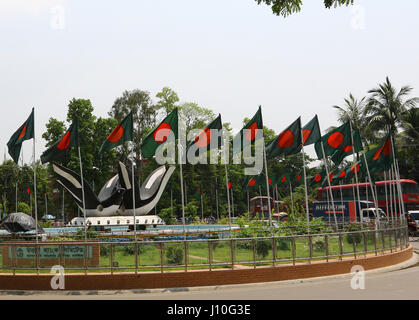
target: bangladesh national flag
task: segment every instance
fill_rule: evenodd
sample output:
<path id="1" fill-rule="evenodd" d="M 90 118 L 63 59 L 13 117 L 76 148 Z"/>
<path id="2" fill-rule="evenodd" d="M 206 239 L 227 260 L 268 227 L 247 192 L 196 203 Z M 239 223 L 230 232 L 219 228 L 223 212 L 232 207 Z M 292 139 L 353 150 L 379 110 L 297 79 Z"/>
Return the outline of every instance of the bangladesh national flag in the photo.
<path id="1" fill-rule="evenodd" d="M 369 151 L 365 154 L 370 172 L 384 171 L 389 170 L 391 165 L 393 161 L 394 156 L 392 150 L 393 150 L 392 143 L 391 135 L 388 134 L 381 145 Z"/>
<path id="2" fill-rule="evenodd" d="M 276 178 L 275 176 L 271 176 L 268 178 L 268 182 L 269 186 L 274 185 L 276 182 Z M 265 188 L 266 190 L 266 178 L 260 179 L 262 179 L 260 183 L 264 190 Z"/>
<path id="3" fill-rule="evenodd" d="M 361 152 L 363 149 L 362 141 L 360 135 L 359 130 L 355 130 L 353 133 L 354 147 L 352 144 L 352 140 L 349 145 L 344 146 L 336 151 L 335 152 L 332 156 L 331 158 L 333 162 L 337 165 L 338 165 L 342 162 L 344 158 L 355 153 Z"/>
<path id="4" fill-rule="evenodd" d="M 142 144 L 141 148 L 144 158 L 150 158 L 154 156 L 156 151 L 158 147 L 166 142 L 171 132 L 173 132 L 175 139 L 179 138 L 178 137 L 178 108 L 175 108 L 166 118 L 147 135 Z"/>
<path id="5" fill-rule="evenodd" d="M 195 195 L 194 193 L 194 197 L 198 200 L 200 200 L 202 195 L 201 187 L 198 187 L 196 190 Z"/>
<path id="6" fill-rule="evenodd" d="M 291 174 L 287 173 L 282 175 L 277 179 L 277 185 L 287 184 L 291 183 L 291 180 L 290 175 Z"/>
<path id="7" fill-rule="evenodd" d="M 109 136 L 105 140 L 100 149 L 99 154 L 101 154 L 114 148 L 128 141 L 133 141 L 133 115 L 132 110 L 124 119 L 121 123 L 119 123 Z"/>
<path id="8" fill-rule="evenodd" d="M 72 147 L 76 146 L 77 148 L 79 145 L 79 130 L 78 119 L 76 118 L 66 133 L 52 146 L 41 155 L 41 160 L 42 164 L 63 158 L 65 156 L 68 154 Z"/>
<path id="9" fill-rule="evenodd" d="M 34 107 L 29 117 L 24 124 L 22 124 L 19 128 L 12 136 L 7 144 L 9 153 L 15 163 L 18 163 L 19 158 L 23 141 L 28 140 L 34 138 Z"/>
<path id="10" fill-rule="evenodd" d="M 291 155 L 300 152 L 301 148 L 301 123 L 300 117 L 280 134 L 271 142 L 266 146 L 266 154 L 268 158 L 272 158 L 276 157 L 280 155 Z"/>
<path id="11" fill-rule="evenodd" d="M 243 186 L 245 186 L 247 190 L 259 187 L 261 185 L 260 176 L 247 176 L 244 180 Z"/>
<path id="12" fill-rule="evenodd" d="M 187 151 L 191 146 L 195 145 L 200 150 L 204 149 L 207 150 L 211 149 L 211 141 L 212 137 L 211 134 L 211 130 L 222 130 L 222 125 L 221 116 L 219 113 L 218 117 L 211 122 L 188 144 Z M 222 142 L 222 137 L 223 136 L 219 135 L 217 144 L 212 143 L 218 148 L 221 146 Z"/>
<path id="13" fill-rule="evenodd" d="M 242 129 L 233 139 L 233 154 L 236 154 L 242 152 L 244 148 L 249 146 L 254 143 L 260 130 L 261 133 L 263 133 L 263 123 L 262 116 L 261 107 L 260 105 L 257 112 L 254 116 Z"/>
<path id="14" fill-rule="evenodd" d="M 303 180 L 303 173 L 301 172 L 297 172 L 299 173 L 294 174 L 292 178 L 292 182 L 296 185 L 298 185 L 302 182 L 303 182 L 304 178 Z"/>
<path id="15" fill-rule="evenodd" d="M 310 185 L 314 185 L 317 184 L 322 183 L 322 182 L 326 176 L 326 172 L 327 171 L 323 170 L 322 171 L 318 173 L 313 176 L 310 182 Z"/>
<path id="16" fill-rule="evenodd" d="M 334 178 L 333 183 L 335 185 L 339 184 L 342 181 L 344 181 L 351 178 L 352 176 L 352 174 L 350 170 L 351 166 L 341 169 L 337 173 Z"/>
<path id="17" fill-rule="evenodd" d="M 343 150 L 344 147 L 352 145 L 351 132 L 350 127 L 350 123 L 348 122 L 343 125 L 328 133 L 320 138 L 323 143 L 324 151 L 326 157 L 330 156 L 339 150 Z M 315 149 L 318 159 L 324 159 L 323 154 L 321 146 L 321 142 L 320 141 L 315 144 Z"/>
<path id="18" fill-rule="evenodd" d="M 303 145 L 306 146 L 313 144 L 317 142 L 321 139 L 321 134 L 317 114 L 309 123 L 302 128 L 303 141 Z"/>

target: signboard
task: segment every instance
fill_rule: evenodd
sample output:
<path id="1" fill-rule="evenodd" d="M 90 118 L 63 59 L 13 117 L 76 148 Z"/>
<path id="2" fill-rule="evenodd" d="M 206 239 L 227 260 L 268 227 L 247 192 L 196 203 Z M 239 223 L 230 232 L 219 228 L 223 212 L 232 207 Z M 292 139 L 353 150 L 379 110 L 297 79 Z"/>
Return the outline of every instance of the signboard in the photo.
<path id="1" fill-rule="evenodd" d="M 64 259 L 84 259 L 86 246 L 75 246 L 63 246 L 63 253 Z M 60 255 L 60 250 L 59 246 L 48 246 L 46 247 L 40 247 L 39 252 L 39 259 L 59 259 Z M 16 259 L 35 259 L 35 247 L 24 246 L 20 247 L 18 245 L 15 249 Z M 91 259 L 93 255 L 92 246 L 88 246 L 86 258 Z M 12 247 L 8 247 L 8 254 L 10 260 L 12 257 Z"/>

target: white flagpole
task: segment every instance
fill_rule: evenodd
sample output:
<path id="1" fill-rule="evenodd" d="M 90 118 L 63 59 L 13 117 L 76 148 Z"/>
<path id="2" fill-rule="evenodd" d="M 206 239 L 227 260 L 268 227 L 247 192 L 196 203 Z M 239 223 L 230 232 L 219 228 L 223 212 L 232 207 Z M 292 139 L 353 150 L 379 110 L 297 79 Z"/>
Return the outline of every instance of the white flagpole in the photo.
<path id="1" fill-rule="evenodd" d="M 231 196 L 232 212 L 232 216 L 234 219 L 235 214 L 234 213 L 234 203 L 233 190 L 232 183 L 231 185 L 231 190 L 230 188 Z"/>
<path id="2" fill-rule="evenodd" d="M 84 182 L 82 165 L 81 150 L 80 146 L 78 146 L 78 150 L 80 166 L 81 179 L 82 191 L 83 210 L 84 224 L 85 242 L 87 242 L 87 225 L 86 216 L 85 201 Z"/>
<path id="3" fill-rule="evenodd" d="M 356 184 L 358 200 L 358 206 L 360 216 L 361 214 L 361 206 L 360 199 L 359 184 L 358 179 L 357 168 L 356 163 L 357 163 L 354 149 L 355 147 L 354 143 L 352 126 L 351 121 L 349 121 L 350 127 L 350 131 L 352 146 L 352 150 L 354 166 Z M 362 229 L 363 227 L 363 222 L 361 218 L 360 217 L 361 227 Z"/>
<path id="4" fill-rule="evenodd" d="M 37 204 L 37 188 L 36 169 L 36 153 L 35 140 L 35 136 L 34 134 L 33 143 L 33 162 L 34 180 L 34 210 L 35 214 L 36 230 L 36 243 L 38 243 L 38 223 Z"/>
<path id="5" fill-rule="evenodd" d="M 229 180 L 228 179 L 227 165 L 225 162 L 225 172 L 226 188 L 227 194 L 228 208 L 229 222 L 230 234 L 230 238 L 232 238 L 232 234 L 231 217 L 230 198 L 230 194 L 229 190 L 228 185 Z"/>
<path id="6" fill-rule="evenodd" d="M 16 204 L 16 211 L 14 212 L 18 212 L 18 182 L 16 182 L 15 198 L 16 202 L 15 200 Z"/>
<path id="7" fill-rule="evenodd" d="M 134 241 L 138 240 L 137 239 L 136 230 L 136 206 L 135 187 L 135 157 L 134 153 L 135 149 L 135 145 L 133 141 L 132 143 L 132 186 L 133 206 L 133 216 L 134 236 Z"/>
<path id="8" fill-rule="evenodd" d="M 386 173 L 384 170 L 384 182 L 385 180 L 384 187 L 385 191 L 386 207 L 386 214 L 388 217 L 389 213 L 388 201 L 387 188 L 387 184 L 386 180 L 387 181 Z"/>
<path id="9" fill-rule="evenodd" d="M 303 163 L 303 168 L 305 192 L 305 201 L 306 209 L 307 227 L 307 231 L 308 235 L 310 233 L 310 229 L 309 227 L 310 223 L 309 214 L 308 192 L 306 173 L 305 156 L 304 152 L 304 148 L 303 133 L 301 129 L 301 142 L 302 150 L 301 148 Z"/>
<path id="10" fill-rule="evenodd" d="M 269 216 L 269 220 L 270 226 L 271 236 L 273 236 L 272 223 L 272 213 L 270 199 L 269 177 L 268 174 L 267 161 L 265 144 L 263 142 L 263 150 L 265 166 L 265 174 L 267 191 L 267 195 L 268 199 L 267 198 L 268 204 Z"/>
<path id="11" fill-rule="evenodd" d="M 186 241 L 186 237 L 185 216 L 185 207 L 184 209 L 185 203 L 185 198 L 184 191 L 183 178 L 182 159 L 183 157 L 182 152 L 182 148 L 179 142 L 178 143 L 179 162 L 180 166 L 180 176 L 181 192 L 182 212 L 182 221 L 183 227 L 184 241 Z"/>
<path id="12" fill-rule="evenodd" d="M 219 209 L 218 205 L 219 207 L 218 198 L 218 186 L 217 177 L 216 179 L 216 184 L 215 188 L 216 198 L 216 208 L 217 218 L 217 222 L 219 219 Z"/>
<path id="13" fill-rule="evenodd" d="M 328 186 L 329 186 L 329 193 L 331 198 L 333 211 L 336 228 L 338 231 L 338 225 L 335 208 L 333 195 L 331 187 L 329 172 L 328 166 L 325 154 L 323 143 L 323 141 L 320 141 L 323 155 L 323 158 L 326 170 Z"/>
<path id="14" fill-rule="evenodd" d="M 289 182 L 290 192 L 291 201 L 292 205 L 292 213 L 294 217 L 294 211 L 295 213 L 294 208 L 293 195 L 292 191 L 292 187 L 291 182 Z"/>

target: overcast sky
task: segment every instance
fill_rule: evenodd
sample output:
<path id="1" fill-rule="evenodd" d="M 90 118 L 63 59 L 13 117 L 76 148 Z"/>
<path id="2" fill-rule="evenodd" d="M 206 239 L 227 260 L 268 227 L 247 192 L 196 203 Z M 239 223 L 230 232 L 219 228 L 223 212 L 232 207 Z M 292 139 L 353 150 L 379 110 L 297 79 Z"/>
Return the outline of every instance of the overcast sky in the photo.
<path id="1" fill-rule="evenodd" d="M 304 124 L 318 113 L 322 131 L 338 122 L 332 105 L 341 105 L 350 92 L 360 98 L 388 76 L 395 86 L 410 85 L 414 87 L 413 96 L 419 96 L 419 43 L 417 39 L 419 27 L 419 2 L 415 0 L 355 0 L 356 6 L 325 10 L 322 0 L 304 0 L 303 12 L 287 18 L 274 16 L 268 6 L 258 6 L 254 0 L 128 0 L 121 1 L 89 0 L 0 0 L 0 99 L 1 107 L 0 144 L 4 149 L 11 135 L 27 118 L 32 107 L 36 107 L 37 159 L 44 148 L 45 141 L 40 138 L 50 117 L 65 121 L 68 101 L 74 97 L 90 99 L 95 109 L 95 115 L 105 117 L 115 99 L 125 90 L 140 89 L 149 91 L 153 98 L 166 85 L 177 92 L 182 102 L 193 101 L 222 115 L 223 122 L 230 122 L 233 128 L 240 129 L 243 118 L 252 116 L 261 104 L 265 124 L 279 133 L 300 115 Z M 29 162 L 31 155 L 31 143 L 27 141 L 24 145 L 24 160 Z"/>

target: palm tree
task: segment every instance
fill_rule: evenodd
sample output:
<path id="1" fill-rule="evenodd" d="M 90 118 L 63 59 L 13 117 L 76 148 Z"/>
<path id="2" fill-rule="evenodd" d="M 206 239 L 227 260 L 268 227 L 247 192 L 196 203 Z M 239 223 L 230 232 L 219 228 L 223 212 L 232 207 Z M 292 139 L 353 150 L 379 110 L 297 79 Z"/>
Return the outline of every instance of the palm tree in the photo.
<path id="1" fill-rule="evenodd" d="M 333 108 L 337 109 L 338 115 L 338 121 L 343 124 L 351 120 L 353 130 L 359 129 L 361 137 L 368 142 L 371 140 L 371 134 L 368 129 L 369 128 L 365 125 L 364 114 L 364 110 L 366 106 L 367 102 L 366 101 L 366 96 L 359 100 L 355 98 L 351 92 L 348 98 L 344 99 L 345 104 L 343 107 L 335 105 Z"/>
<path id="2" fill-rule="evenodd" d="M 403 132 L 400 134 L 401 138 L 405 144 L 409 145 L 414 144 L 412 145 L 417 145 L 419 142 L 419 108 L 412 108 L 408 110 L 402 115 L 403 122 L 402 124 Z"/>
<path id="3" fill-rule="evenodd" d="M 370 95 L 368 102 L 364 109 L 364 118 L 369 129 L 375 134 L 376 138 L 379 138 L 377 133 L 381 132 L 389 127 L 393 136 L 403 124 L 403 119 L 402 115 L 408 110 L 415 107 L 419 100 L 417 97 L 405 100 L 404 98 L 410 94 L 413 88 L 408 86 L 402 87 L 398 93 L 387 76 L 385 83 L 379 85 L 379 87 L 373 89 L 368 92 Z"/>

